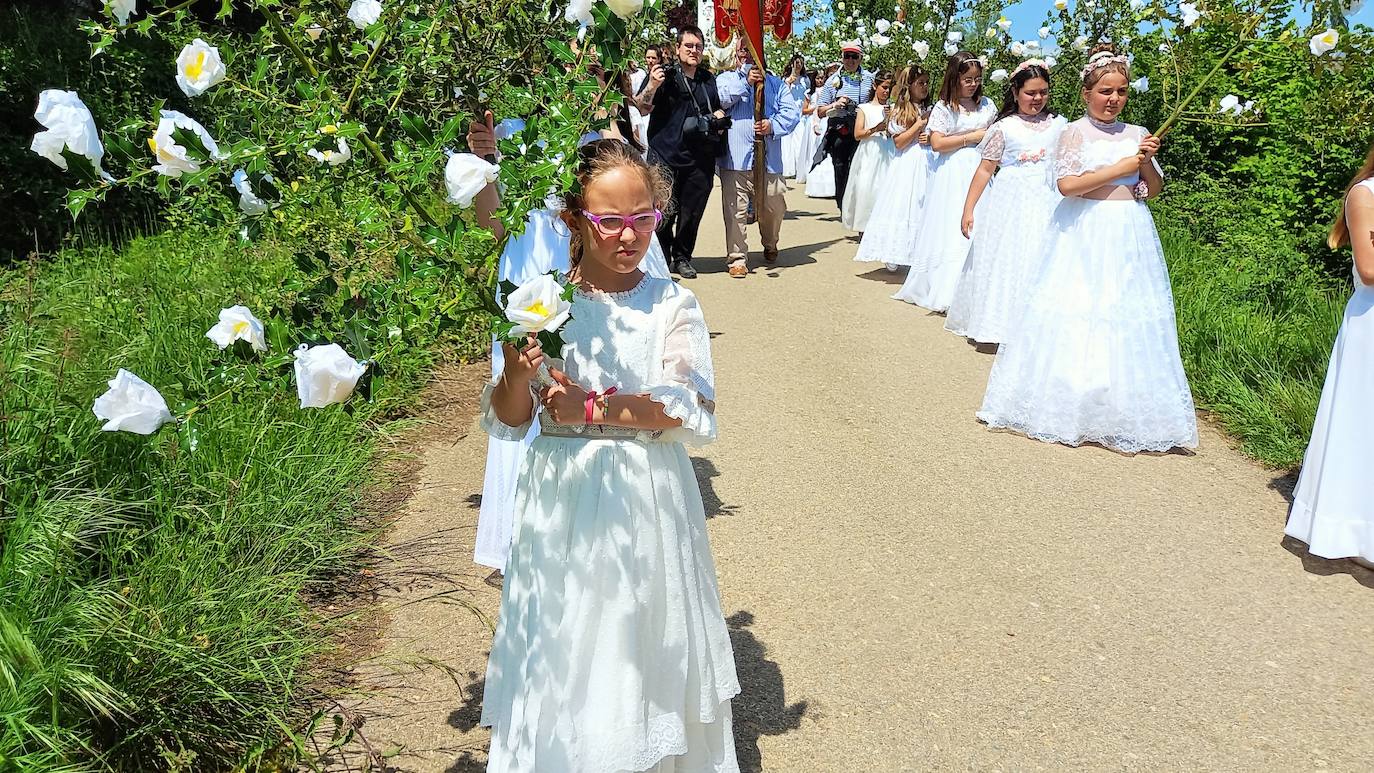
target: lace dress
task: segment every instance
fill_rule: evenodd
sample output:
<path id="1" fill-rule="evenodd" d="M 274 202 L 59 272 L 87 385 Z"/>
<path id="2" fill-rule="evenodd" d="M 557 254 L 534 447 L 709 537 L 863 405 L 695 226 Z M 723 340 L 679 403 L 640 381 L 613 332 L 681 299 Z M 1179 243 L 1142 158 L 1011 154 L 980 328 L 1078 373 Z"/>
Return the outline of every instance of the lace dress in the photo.
<path id="1" fill-rule="evenodd" d="M 1053 211 L 1061 197 L 1054 181 L 1052 155 L 1066 121 L 1063 117 L 1041 115 L 1029 120 L 1015 114 L 993 124 L 979 147 L 983 159 L 999 162 L 995 185 L 985 192 L 977 206 L 971 248 L 947 315 L 946 329 L 979 342 L 998 343 L 1007 339 L 1019 314 L 1029 283 L 1040 260 L 1042 243 Z"/>
<path id="2" fill-rule="evenodd" d="M 881 262 L 893 265 L 910 265 L 916 246 L 931 161 L 931 152 L 928 146 L 914 142 L 904 150 L 896 152 L 884 175 L 882 192 L 870 216 L 855 258 L 858 262 Z M 895 136 L 906 130 L 900 123 L 890 123 L 890 131 Z"/>
<path id="3" fill-rule="evenodd" d="M 1127 453 L 1197 446 L 1196 413 L 1179 354 L 1174 308 L 1168 273 L 1150 211 L 1143 201 L 1066 197 L 1055 207 L 1040 260 L 1017 328 L 999 349 L 978 417 L 990 426 L 1010 429 L 1041 440 L 1074 445 L 1092 441 Z M 1099 125 L 1086 118 L 1068 124 L 1056 150 L 1056 178 L 1079 176 L 1136 154 L 1145 129 L 1121 123 Z M 1140 178 L 1134 173 L 1111 184 L 1131 186 Z"/>
<path id="4" fill-rule="evenodd" d="M 968 189 L 981 158 L 978 147 L 961 148 L 949 153 L 936 153 L 927 190 L 916 247 L 910 261 L 911 269 L 903 286 L 893 297 L 938 312 L 945 312 L 950 305 L 970 247 L 970 241 L 963 236 L 961 229 L 962 212 Z M 953 137 L 986 128 L 995 120 L 997 109 L 990 99 L 984 97 L 974 112 L 960 110 L 957 114 L 943 101 L 937 103 L 931 115 L 930 132 Z"/>
<path id="5" fill-rule="evenodd" d="M 730 640 L 721 609 L 701 496 L 684 443 L 703 444 L 715 439 L 713 372 L 706 324 L 693 293 L 668 280 L 645 277 L 635 289 L 617 294 L 576 294 L 565 331 L 564 372 L 585 388 L 650 396 L 683 426 L 660 432 L 543 424 L 521 468 L 515 503 L 516 535 L 505 577 L 498 624 L 488 664 L 481 723 L 492 728 L 488 771 L 595 773 L 650 770 L 695 773 L 739 771 L 733 744 L 730 701 L 739 691 Z M 495 437 L 512 441 L 526 436 L 531 426 L 507 427 L 494 414 L 489 386 L 482 398 L 483 427 Z"/>
<path id="6" fill-rule="evenodd" d="M 805 193 L 807 197 L 814 198 L 833 199 L 836 194 L 836 184 L 832 159 L 827 152 L 819 163 L 809 170 L 805 180 Z M 813 113 L 810 124 L 813 135 L 813 155 L 823 142 L 826 129 L 826 122 Z"/>
<path id="7" fill-rule="evenodd" d="M 1374 285 L 1364 285 L 1355 274 L 1353 295 L 1346 306 L 1340 330 L 1334 345 L 1314 426 L 1284 533 L 1308 544 L 1311 554 L 1331 559 L 1353 557 L 1374 562 L 1374 494 L 1369 487 L 1374 430 L 1374 412 L 1370 412 L 1370 400 L 1374 395 Z M 1359 183 L 1374 194 L 1374 178 Z"/>
<path id="8" fill-rule="evenodd" d="M 783 164 L 783 176 L 788 178 L 797 176 L 799 165 L 798 161 L 801 151 L 801 147 L 807 143 L 808 122 L 803 120 L 798 122 L 797 126 L 782 138 L 780 148 Z M 787 86 L 799 109 L 807 97 L 808 89 L 804 77 Z"/>
<path id="9" fill-rule="evenodd" d="M 516 479 L 529 444 L 538 433 L 537 420 L 526 438 L 514 439 L 489 438 L 487 458 L 474 554 L 475 563 L 499 570 L 505 567 L 511 541 Z M 530 213 L 525 232 L 509 241 L 497 267 L 500 279 L 522 284 L 538 276 L 555 270 L 565 272 L 569 269 L 570 236 L 566 226 L 559 220 L 555 202 L 550 201 L 548 207 Z M 647 275 L 669 279 L 666 262 L 655 235 L 650 249 L 639 266 Z M 499 376 L 504 365 L 502 348 L 493 340 L 492 358 L 493 378 Z"/>
<path id="10" fill-rule="evenodd" d="M 868 219 L 879 196 L 879 192 L 887 183 L 887 168 L 895 153 L 895 147 L 887 131 L 882 131 L 871 135 L 860 141 L 851 162 L 850 175 L 841 209 L 843 225 L 851 230 L 862 232 L 866 230 Z M 883 119 L 883 106 L 870 102 L 859 106 L 867 127 L 877 126 Z"/>

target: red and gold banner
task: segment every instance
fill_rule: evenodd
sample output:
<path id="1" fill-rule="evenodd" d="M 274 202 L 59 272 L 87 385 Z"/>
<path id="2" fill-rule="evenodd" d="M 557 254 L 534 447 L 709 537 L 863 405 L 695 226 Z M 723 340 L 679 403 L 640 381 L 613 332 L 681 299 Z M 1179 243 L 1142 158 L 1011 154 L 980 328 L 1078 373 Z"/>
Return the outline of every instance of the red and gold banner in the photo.
<path id="1" fill-rule="evenodd" d="M 771 31 L 776 39 L 783 40 L 790 36 L 792 29 L 793 0 L 715 0 L 711 0 L 714 4 L 715 35 L 719 43 L 728 42 L 742 27 L 756 52 L 763 52 L 764 30 Z"/>

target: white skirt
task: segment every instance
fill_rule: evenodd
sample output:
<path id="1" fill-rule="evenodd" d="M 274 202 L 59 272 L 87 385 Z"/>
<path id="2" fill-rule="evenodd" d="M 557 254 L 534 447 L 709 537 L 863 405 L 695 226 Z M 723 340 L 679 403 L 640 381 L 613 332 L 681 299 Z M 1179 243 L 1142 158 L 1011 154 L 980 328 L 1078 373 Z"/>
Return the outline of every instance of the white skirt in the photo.
<path id="1" fill-rule="evenodd" d="M 800 121 L 793 131 L 783 136 L 780 145 L 780 150 L 783 166 L 783 178 L 791 178 L 796 176 L 798 172 L 799 146 L 805 143 L 806 135 L 809 131 L 809 124 L 805 121 Z"/>
<path id="2" fill-rule="evenodd" d="M 739 770 L 733 743 L 730 699 L 739 693 L 731 644 L 721 609 L 701 498 L 689 457 L 680 443 L 539 436 L 533 443 L 518 486 L 516 538 L 504 581 L 499 620 L 487 668 L 481 723 L 492 728 L 488 771 L 592 773 L 651 770 L 684 773 L 733 773 Z"/>
<path id="3" fill-rule="evenodd" d="M 811 170 L 807 177 L 805 185 L 806 196 L 812 198 L 824 198 L 833 199 L 836 194 L 835 178 L 833 165 L 831 157 L 827 154 L 820 163 Z"/>
<path id="4" fill-rule="evenodd" d="M 1370 474 L 1374 467 L 1374 416 L 1369 403 L 1374 394 L 1374 287 L 1360 285 L 1346 306 L 1341 328 L 1334 345 L 1314 426 L 1284 533 L 1308 544 L 1311 554 L 1330 559 L 1354 557 L 1374 562 L 1374 492 L 1370 486 Z"/>
<path id="5" fill-rule="evenodd" d="M 881 191 L 885 194 L 884 186 L 888 183 L 886 172 L 889 164 L 895 153 L 895 146 L 892 140 L 884 134 L 878 134 L 860 142 L 852 161 L 842 208 L 842 223 L 850 230 L 861 232 L 866 230 L 869 218 Z"/>
<path id="6" fill-rule="evenodd" d="M 1020 313 L 1030 283 L 1042 254 L 1043 242 L 1054 208 L 1062 197 L 1051 184 L 1049 170 L 1043 165 L 1003 167 L 996 176 L 996 185 L 985 192 L 975 214 L 974 231 L 971 247 L 950 306 L 945 327 L 955 333 L 983 343 L 1000 343 L 1008 338 Z"/>
<path id="7" fill-rule="evenodd" d="M 910 265 L 915 250 L 929 174 L 930 152 L 927 146 L 914 144 L 894 156 L 884 177 L 884 186 L 870 216 L 859 248 L 854 259 L 860 262 L 881 262 L 896 265 Z"/>
<path id="8" fill-rule="evenodd" d="M 980 151 L 972 147 L 937 156 L 937 162 L 932 170 L 910 272 L 904 284 L 893 297 L 938 312 L 946 311 L 953 300 L 956 287 L 971 245 L 961 232 L 962 213 L 969 186 L 981 159 Z"/>
<path id="9" fill-rule="evenodd" d="M 1172 293 L 1160 243 L 1147 205 L 1134 201 L 1099 201 L 1065 197 L 1054 211 L 1039 269 L 1032 284 L 1017 331 L 999 349 L 978 417 L 992 427 L 1010 429 L 1037 439 L 1071 445 L 1093 442 L 1128 453 L 1196 447 L 1198 440 L 1194 405 L 1180 358 Z"/>
<path id="10" fill-rule="evenodd" d="M 805 184 L 808 180 L 812 165 L 812 160 L 817 150 L 823 142 L 823 137 L 817 130 L 815 122 L 810 116 L 804 116 L 797 131 L 798 139 L 795 145 L 795 178 L 798 183 Z"/>

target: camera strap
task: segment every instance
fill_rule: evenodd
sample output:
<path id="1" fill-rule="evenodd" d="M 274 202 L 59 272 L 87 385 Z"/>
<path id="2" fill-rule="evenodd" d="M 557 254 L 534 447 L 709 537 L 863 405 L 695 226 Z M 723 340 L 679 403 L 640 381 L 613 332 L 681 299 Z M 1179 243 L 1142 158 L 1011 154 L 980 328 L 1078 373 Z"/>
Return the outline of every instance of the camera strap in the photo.
<path id="1" fill-rule="evenodd" d="M 685 75 L 679 66 L 676 71 L 681 86 L 686 90 L 698 117 L 705 116 L 697 100 L 695 91 L 691 88 L 691 83 L 687 80 Z M 709 106 L 709 97 L 708 99 L 708 108 Z"/>

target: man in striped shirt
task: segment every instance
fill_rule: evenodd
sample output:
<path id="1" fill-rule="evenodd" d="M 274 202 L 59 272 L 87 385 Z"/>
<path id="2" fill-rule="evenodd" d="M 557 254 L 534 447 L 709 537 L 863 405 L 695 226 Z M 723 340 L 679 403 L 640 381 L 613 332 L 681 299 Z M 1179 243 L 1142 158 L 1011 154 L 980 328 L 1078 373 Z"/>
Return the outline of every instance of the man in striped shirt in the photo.
<path id="1" fill-rule="evenodd" d="M 824 143 L 831 158 L 834 170 L 837 207 L 842 207 L 850 170 L 850 165 L 859 143 L 853 136 L 857 106 L 872 99 L 875 73 L 862 69 L 862 50 L 858 41 L 842 44 L 842 69 L 829 78 L 820 91 L 816 101 L 818 114 L 828 121 Z"/>

